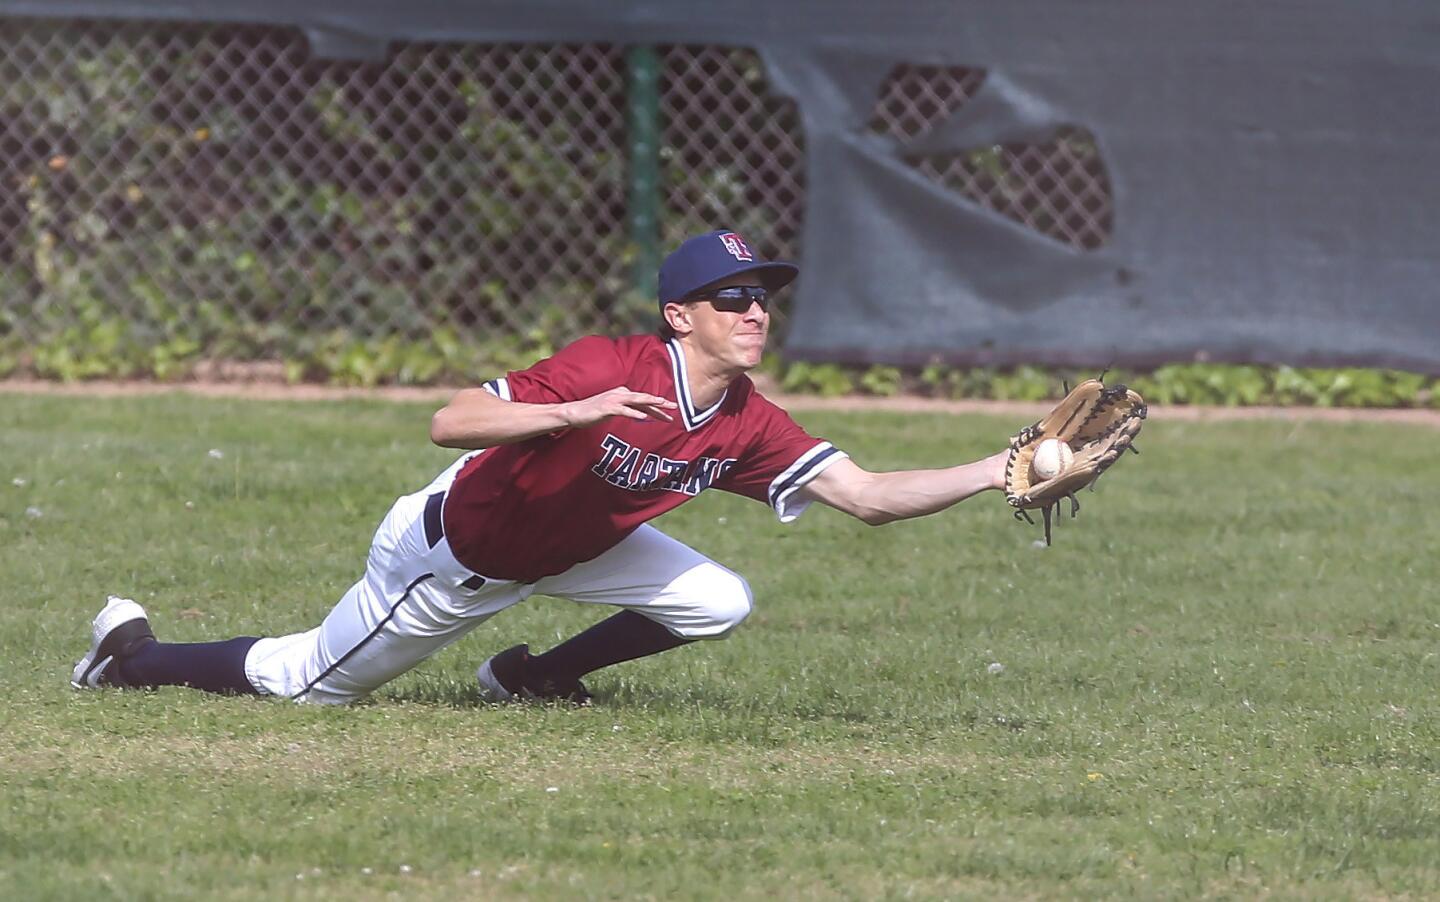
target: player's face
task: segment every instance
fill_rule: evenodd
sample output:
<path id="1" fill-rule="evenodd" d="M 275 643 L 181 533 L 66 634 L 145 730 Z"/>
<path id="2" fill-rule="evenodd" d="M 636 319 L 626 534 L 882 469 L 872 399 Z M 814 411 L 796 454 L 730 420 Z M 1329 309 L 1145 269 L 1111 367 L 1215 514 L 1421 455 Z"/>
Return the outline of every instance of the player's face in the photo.
<path id="1" fill-rule="evenodd" d="M 769 322 L 768 301 L 720 296 L 713 300 L 702 300 L 687 304 L 693 329 L 692 342 L 699 351 L 731 367 L 747 371 L 759 365 L 766 344 Z M 716 290 L 729 287 L 761 287 L 757 274 L 740 275 L 717 286 Z"/>

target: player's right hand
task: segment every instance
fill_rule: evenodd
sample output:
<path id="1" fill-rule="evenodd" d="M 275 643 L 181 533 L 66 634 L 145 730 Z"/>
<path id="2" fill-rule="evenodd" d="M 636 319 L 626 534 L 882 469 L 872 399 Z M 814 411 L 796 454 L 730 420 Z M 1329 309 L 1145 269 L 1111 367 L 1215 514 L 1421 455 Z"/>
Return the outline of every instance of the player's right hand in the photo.
<path id="1" fill-rule="evenodd" d="M 621 386 L 578 401 L 570 402 L 566 405 L 566 419 L 571 427 L 584 427 L 596 424 L 615 416 L 620 416 L 638 420 L 653 419 L 672 423 L 673 417 L 665 411 L 678 408 L 676 402 L 652 394 L 632 391 L 626 387 Z"/>

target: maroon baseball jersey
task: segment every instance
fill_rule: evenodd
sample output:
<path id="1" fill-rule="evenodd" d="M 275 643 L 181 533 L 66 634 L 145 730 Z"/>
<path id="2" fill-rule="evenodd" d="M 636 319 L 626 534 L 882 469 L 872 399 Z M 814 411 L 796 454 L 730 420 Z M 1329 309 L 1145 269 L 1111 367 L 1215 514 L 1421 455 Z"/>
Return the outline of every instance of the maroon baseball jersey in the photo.
<path id="1" fill-rule="evenodd" d="M 443 512 L 444 530 L 457 560 L 479 574 L 529 583 L 564 571 L 613 547 L 639 526 L 713 487 L 769 503 L 784 523 L 796 518 L 807 504 L 795 492 L 846 454 L 807 433 L 784 411 L 759 394 L 748 377 L 737 378 L 716 405 L 701 411 L 692 404 L 680 342 L 645 334 L 618 339 L 584 338 L 531 367 L 485 385 L 504 401 L 554 403 L 583 399 L 619 386 L 675 400 L 674 422 L 615 417 L 590 427 L 569 429 L 482 451 L 461 468 L 447 495 Z"/>

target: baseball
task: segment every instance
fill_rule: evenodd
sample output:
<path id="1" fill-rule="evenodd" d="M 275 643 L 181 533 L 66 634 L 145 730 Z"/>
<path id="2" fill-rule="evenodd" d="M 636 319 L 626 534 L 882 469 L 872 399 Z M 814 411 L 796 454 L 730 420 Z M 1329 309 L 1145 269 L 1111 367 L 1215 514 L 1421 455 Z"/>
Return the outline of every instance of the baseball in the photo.
<path id="1" fill-rule="evenodd" d="M 1039 481 L 1051 479 L 1070 466 L 1075 455 L 1069 446 L 1058 439 L 1052 438 L 1041 442 L 1032 459 L 1031 468 L 1033 476 Z"/>

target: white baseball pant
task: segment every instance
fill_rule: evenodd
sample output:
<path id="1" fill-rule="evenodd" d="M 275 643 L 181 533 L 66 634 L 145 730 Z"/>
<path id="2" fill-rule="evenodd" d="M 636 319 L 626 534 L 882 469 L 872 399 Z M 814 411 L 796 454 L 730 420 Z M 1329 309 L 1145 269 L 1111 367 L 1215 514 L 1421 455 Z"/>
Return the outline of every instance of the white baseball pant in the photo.
<path id="1" fill-rule="evenodd" d="M 287 636 L 261 639 L 250 649 L 245 662 L 245 675 L 258 692 L 312 703 L 343 704 L 356 700 L 413 667 L 497 613 L 535 594 L 632 609 L 686 639 L 722 638 L 747 617 L 754 601 L 744 578 L 646 524 L 601 556 L 531 585 L 477 575 L 455 560 L 439 526 L 443 495 L 467 457 L 462 457 L 423 491 L 398 498 L 379 527 L 372 542 L 364 574 L 315 629 Z"/>

